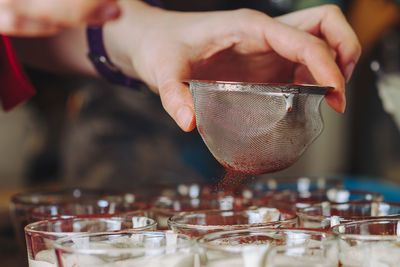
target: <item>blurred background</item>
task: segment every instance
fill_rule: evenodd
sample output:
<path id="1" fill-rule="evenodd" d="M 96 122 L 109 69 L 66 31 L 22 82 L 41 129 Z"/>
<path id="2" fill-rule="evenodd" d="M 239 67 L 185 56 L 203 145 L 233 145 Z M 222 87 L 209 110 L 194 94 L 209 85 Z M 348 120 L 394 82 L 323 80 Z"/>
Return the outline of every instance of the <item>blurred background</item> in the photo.
<path id="1" fill-rule="evenodd" d="M 57 186 L 61 185 L 139 190 L 144 186 L 158 186 L 172 183 L 196 181 L 217 181 L 224 171 L 206 148 L 197 132 L 183 133 L 163 110 L 159 98 L 144 87 L 136 91 L 85 78 L 60 76 L 29 69 L 28 73 L 38 93 L 27 103 L 8 113 L 0 112 L 0 187 L 1 223 L 0 238 L 9 240 L 13 235 L 7 214 L 10 195 L 27 188 Z M 335 113 L 323 101 L 322 108 L 325 128 L 322 134 L 296 164 L 278 175 L 340 175 L 356 177 L 368 176 L 400 183 L 400 125 L 396 125 L 395 104 L 400 105 L 400 99 L 385 95 L 386 91 L 400 86 L 400 39 L 399 19 L 400 1 L 378 0 L 210 0 L 197 1 L 163 0 L 166 9 L 189 11 L 222 10 L 246 7 L 260 10 L 272 16 L 276 16 L 299 9 L 331 3 L 339 5 L 356 31 L 363 48 L 363 55 L 347 88 L 347 109 L 344 115 Z M 8 243 L 0 251 L 5 254 L 14 250 Z"/>

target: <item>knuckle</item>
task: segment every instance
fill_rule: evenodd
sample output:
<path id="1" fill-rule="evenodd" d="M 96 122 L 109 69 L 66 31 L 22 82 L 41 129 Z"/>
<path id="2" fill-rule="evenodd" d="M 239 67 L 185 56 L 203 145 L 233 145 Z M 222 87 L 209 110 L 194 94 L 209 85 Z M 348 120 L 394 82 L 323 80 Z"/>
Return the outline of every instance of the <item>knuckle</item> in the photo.
<path id="1" fill-rule="evenodd" d="M 230 15 L 230 19 L 232 27 L 233 32 L 239 39 L 243 37 L 243 33 L 251 31 L 258 33 L 261 33 L 264 29 L 265 23 L 270 17 L 264 13 L 256 10 L 246 8 L 242 8 L 234 11 L 233 15 L 234 16 Z"/>
<path id="2" fill-rule="evenodd" d="M 325 10 L 327 14 L 338 14 L 343 15 L 343 13 L 340 7 L 334 4 L 327 4 L 329 5 L 324 5 L 323 7 Z"/>
<path id="3" fill-rule="evenodd" d="M 358 41 L 354 43 L 352 48 L 351 51 L 353 51 L 354 55 L 355 54 L 357 59 L 359 58 L 362 52 L 362 47 L 359 41 L 357 40 Z"/>
<path id="4" fill-rule="evenodd" d="M 265 16 L 265 14 L 259 11 L 253 9 L 245 8 L 240 8 L 242 9 L 238 9 L 235 11 L 240 18 L 250 18 L 256 16 L 261 16 L 259 15 Z"/>

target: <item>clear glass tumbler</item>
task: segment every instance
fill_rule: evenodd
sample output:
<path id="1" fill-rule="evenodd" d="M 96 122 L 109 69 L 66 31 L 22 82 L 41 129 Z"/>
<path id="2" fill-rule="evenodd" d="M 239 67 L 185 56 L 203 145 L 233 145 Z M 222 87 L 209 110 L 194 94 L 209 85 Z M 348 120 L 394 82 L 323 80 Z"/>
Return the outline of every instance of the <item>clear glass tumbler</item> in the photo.
<path id="1" fill-rule="evenodd" d="M 168 222 L 170 229 L 193 236 L 198 236 L 212 232 L 245 229 L 281 228 L 283 227 L 292 228 L 297 226 L 297 214 L 281 211 L 275 208 L 267 208 L 263 207 L 254 209 L 236 210 L 225 211 L 217 210 L 186 212 L 181 213 L 170 218 Z"/>
<path id="2" fill-rule="evenodd" d="M 351 201 L 383 201 L 383 197 L 381 193 L 367 191 L 357 190 L 351 190 L 336 188 L 329 188 L 331 189 L 321 190 L 302 191 L 292 190 L 285 190 L 278 192 L 272 196 L 272 198 L 268 201 L 268 205 L 281 209 L 295 212 L 299 211 L 299 209 L 308 207 L 312 205 L 324 202 L 337 203 L 347 203 Z"/>
<path id="3" fill-rule="evenodd" d="M 160 196 L 170 197 L 174 198 L 175 197 L 182 197 L 199 198 L 199 197 L 212 195 L 217 193 L 216 188 L 215 188 L 211 185 L 204 183 L 180 183 L 172 186 L 168 186 L 161 191 Z"/>
<path id="4" fill-rule="evenodd" d="M 184 197 L 176 198 L 164 197 L 166 196 L 161 197 L 154 203 L 150 209 L 150 216 L 156 220 L 158 224 L 158 228 L 163 230 L 168 229 L 168 219 L 173 216 L 178 214 L 181 212 L 194 211 L 217 210 L 223 210 L 244 209 L 249 207 L 256 206 L 251 200 L 245 198 L 232 196 L 228 195 L 224 196 L 213 196 L 198 198 L 192 198 Z"/>
<path id="5" fill-rule="evenodd" d="M 282 191 L 289 190 L 288 193 L 295 192 L 303 196 L 304 193 L 316 190 L 327 190 L 331 188 L 342 189 L 344 185 L 342 179 L 336 177 L 308 176 L 285 176 L 281 177 L 277 176 L 262 175 L 258 176 L 245 186 L 242 191 L 242 195 L 250 199 L 256 200 L 264 206 L 273 206 L 279 208 L 289 210 L 294 212 L 296 211 L 294 203 L 286 203 L 280 199 L 276 200 L 274 199 L 274 195 L 280 195 Z"/>
<path id="6" fill-rule="evenodd" d="M 107 192 L 100 190 L 82 189 L 76 188 L 74 189 L 65 189 L 57 190 L 37 191 L 21 193 L 14 195 L 11 200 L 11 215 L 15 232 L 22 251 L 26 251 L 24 235 L 24 228 L 27 224 L 44 219 L 68 218 L 81 215 L 112 214 L 146 208 L 143 204 L 137 204 L 137 200 L 133 194 L 116 192 Z"/>
<path id="7" fill-rule="evenodd" d="M 300 192 L 308 192 L 314 190 L 324 190 L 332 188 L 340 189 L 344 187 L 342 179 L 335 177 L 312 176 L 288 177 L 277 177 L 266 175 L 260 175 L 246 187 L 258 191 L 271 191 L 294 190 Z"/>
<path id="8" fill-rule="evenodd" d="M 334 267 L 341 266 L 338 263 L 338 248 L 336 242 L 332 242 L 324 245 L 298 246 L 283 246 L 273 247 L 268 253 L 267 258 L 267 262 L 266 267 Z"/>
<path id="9" fill-rule="evenodd" d="M 220 266 L 239 267 L 247 267 L 284 266 L 288 267 L 301 266 L 314 267 L 321 266 L 338 267 L 338 254 L 337 243 L 332 234 L 320 230 L 298 229 L 292 229 L 273 229 L 251 230 L 240 230 L 210 233 L 203 236 L 198 239 L 201 266 L 206 267 L 216 267 Z"/>
<path id="10" fill-rule="evenodd" d="M 95 216 L 100 215 L 110 215 L 126 213 L 136 212 L 137 215 L 146 216 L 147 214 L 147 205 L 143 203 L 133 203 L 119 202 L 119 200 L 114 200 L 100 199 L 102 200 L 84 201 L 80 203 L 66 203 L 42 205 L 34 208 L 30 211 L 28 217 L 30 221 L 36 221 L 56 219 L 69 218 L 84 216 L 86 217 L 91 215 Z"/>
<path id="11" fill-rule="evenodd" d="M 196 260 L 196 254 L 194 250 L 194 241 L 188 236 L 170 231 L 160 232 L 140 232 L 120 231 L 122 232 L 89 234 L 60 239 L 55 244 L 55 250 L 59 267 L 78 267 L 97 266 L 118 267 L 122 266 L 127 267 L 194 267 Z"/>
<path id="12" fill-rule="evenodd" d="M 326 202 L 301 209 L 297 214 L 299 218 L 299 227 L 323 229 L 328 229 L 338 224 L 355 221 L 373 219 L 378 219 L 382 217 L 400 217 L 400 203 L 396 202 L 367 202 L 364 201 L 360 202 L 353 202 L 341 204 L 333 204 Z"/>
<path id="13" fill-rule="evenodd" d="M 157 225 L 154 220 L 146 217 L 140 217 L 128 214 L 118 216 L 110 217 L 95 216 L 84 218 L 85 217 L 65 219 L 49 220 L 40 221 L 30 224 L 25 227 L 25 232 L 29 265 L 30 267 L 41 266 L 55 266 L 56 261 L 53 249 L 54 241 L 64 237 L 90 232 L 101 232 L 127 230 L 143 231 L 150 230 L 155 230 Z"/>
<path id="14" fill-rule="evenodd" d="M 400 219 L 386 219 L 381 219 L 369 220 L 347 223 L 335 226 L 332 229 L 333 234 L 337 236 L 339 240 L 339 252 L 340 266 L 347 267 L 376 267 L 380 266 L 391 267 L 396 267 L 400 266 Z"/>

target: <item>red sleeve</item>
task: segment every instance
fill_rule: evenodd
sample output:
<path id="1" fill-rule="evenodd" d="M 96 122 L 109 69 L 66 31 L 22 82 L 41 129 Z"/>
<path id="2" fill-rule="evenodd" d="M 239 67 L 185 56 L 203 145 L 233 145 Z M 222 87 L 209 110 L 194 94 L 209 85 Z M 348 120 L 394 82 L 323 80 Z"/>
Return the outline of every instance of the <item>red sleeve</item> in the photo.
<path id="1" fill-rule="evenodd" d="M 19 63 L 16 57 L 8 37 L 0 35 L 0 100 L 4 110 L 9 110 L 30 98 L 30 97 L 36 93 Z"/>

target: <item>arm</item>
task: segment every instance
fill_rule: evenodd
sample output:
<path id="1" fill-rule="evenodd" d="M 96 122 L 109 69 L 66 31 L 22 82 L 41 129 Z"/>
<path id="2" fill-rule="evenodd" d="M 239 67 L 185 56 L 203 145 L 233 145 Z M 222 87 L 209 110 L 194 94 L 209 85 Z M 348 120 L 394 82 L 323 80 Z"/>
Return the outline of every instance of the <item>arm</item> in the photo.
<path id="1" fill-rule="evenodd" d="M 139 1 L 121 0 L 120 4 L 123 11 L 121 19 L 105 25 L 105 45 L 110 58 L 126 74 L 145 81 L 153 91 L 160 94 L 164 108 L 183 130 L 189 131 L 194 128 L 193 102 L 189 89 L 181 80 L 194 78 L 198 79 L 237 80 L 259 82 L 287 82 L 293 80 L 299 83 L 315 82 L 322 85 L 334 86 L 335 90 L 327 97 L 328 104 L 339 113 L 345 110 L 345 81 L 351 76 L 351 72 L 361 53 L 360 43 L 338 8 L 331 6 L 325 6 L 287 15 L 281 18 L 273 19 L 262 13 L 251 10 L 221 11 L 217 12 L 187 13 L 165 11 L 145 4 Z M 30 46 L 31 51 L 25 50 L 25 43 L 16 44 L 22 59 L 28 63 L 50 69 L 96 75 L 86 56 L 87 50 L 82 29 L 76 29 L 52 38 L 31 41 Z M 50 52 L 48 57 L 38 57 L 38 51 L 44 48 Z M 316 19 L 315 14 L 320 14 Z"/>
<path id="2" fill-rule="evenodd" d="M 15 56 L 14 50 L 7 35 L 12 36 L 22 36 L 29 37 L 46 36 L 54 34 L 66 28 L 89 24 L 101 24 L 107 21 L 117 18 L 120 14 L 120 10 L 117 4 L 117 0 L 2 0 L 0 3 L 0 68 L 4 70 L 0 73 L 0 79 L 2 83 L 0 90 L 0 100 L 2 105 L 5 110 L 11 109 L 32 96 L 35 92 Z M 74 62 L 75 58 L 71 58 L 66 61 L 59 56 L 58 52 L 62 53 L 65 51 L 53 51 L 61 47 L 68 51 L 68 45 L 72 45 L 65 37 L 70 37 L 77 46 L 83 48 L 84 46 L 78 45 L 79 40 L 83 40 L 77 31 L 76 34 L 66 34 L 62 36 L 65 38 L 56 38 L 38 42 L 31 42 L 25 39 L 24 44 L 16 40 L 17 49 L 21 52 L 21 56 L 28 61 L 28 63 L 36 64 L 44 68 L 52 68 L 58 63 L 66 63 L 65 67 L 74 69 L 78 72 L 90 72 L 90 65 L 86 64 L 86 66 Z M 50 66 L 40 58 L 48 58 L 47 61 L 58 59 L 53 61 Z M 26 55 L 27 52 L 34 52 L 30 55 Z M 42 48 L 37 46 L 42 44 Z"/>
<path id="3" fill-rule="evenodd" d="M 2 0 L 0 3 L 0 34 L 15 36 L 45 36 L 53 34 L 62 30 L 68 27 L 76 27 L 80 25 L 91 24 L 101 24 L 107 21 L 115 19 L 120 16 L 120 10 L 117 4 L 117 0 Z"/>
<path id="4" fill-rule="evenodd" d="M 98 76 L 95 70 L 87 56 L 88 51 L 85 32 L 85 28 L 81 27 L 79 28 L 67 29 L 60 33 L 51 37 L 33 38 L 13 38 L 12 40 L 14 48 L 16 51 L 21 62 L 28 66 L 52 72 L 64 74 L 81 74 L 91 76 Z"/>

